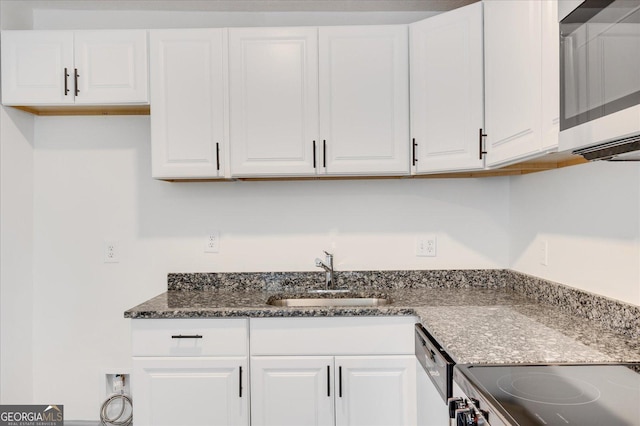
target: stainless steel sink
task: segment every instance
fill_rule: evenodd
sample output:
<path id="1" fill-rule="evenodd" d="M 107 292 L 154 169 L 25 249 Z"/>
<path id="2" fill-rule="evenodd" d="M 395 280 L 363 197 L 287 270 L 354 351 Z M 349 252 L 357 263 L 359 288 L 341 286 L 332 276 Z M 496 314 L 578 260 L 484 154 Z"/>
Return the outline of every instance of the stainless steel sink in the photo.
<path id="1" fill-rule="evenodd" d="M 300 298 L 273 298 L 268 300 L 267 303 L 274 306 L 289 307 L 346 307 L 359 306 L 366 307 L 383 306 L 388 304 L 392 301 L 388 298 L 380 297 L 304 297 Z"/>

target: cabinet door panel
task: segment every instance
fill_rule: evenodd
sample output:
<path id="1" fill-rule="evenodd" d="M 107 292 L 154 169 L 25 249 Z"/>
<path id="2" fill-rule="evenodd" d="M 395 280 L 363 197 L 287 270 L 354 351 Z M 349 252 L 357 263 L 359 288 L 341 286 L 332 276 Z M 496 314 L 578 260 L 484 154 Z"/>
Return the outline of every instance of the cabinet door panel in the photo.
<path id="1" fill-rule="evenodd" d="M 326 141 L 326 174 L 401 174 L 409 172 L 408 103 L 408 30 L 406 26 L 363 26 L 359 27 L 322 27 L 319 31 L 320 83 L 320 122 L 322 139 Z"/>
<path id="2" fill-rule="evenodd" d="M 225 89 L 226 67 L 226 29 L 188 29 L 184 30 L 155 30 L 150 33 L 151 56 L 151 101 L 152 175 L 156 178 L 209 178 L 222 177 L 224 173 L 223 155 L 227 140 L 226 111 L 227 99 Z"/>
<path id="3" fill-rule="evenodd" d="M 73 41 L 74 37 L 72 31 L 2 31 L 2 100 L 5 105 L 68 104 L 74 103 L 73 88 Z M 69 91 L 65 93 L 65 67 L 68 73 L 67 84 Z"/>
<path id="4" fill-rule="evenodd" d="M 416 368 L 415 357 L 411 355 L 403 356 L 373 357 L 362 356 L 356 357 L 335 357 L 335 366 L 338 377 L 338 392 L 336 400 L 336 425 L 363 426 L 374 426 L 409 425 L 416 424 L 417 411 L 416 396 Z"/>
<path id="5" fill-rule="evenodd" d="M 252 392 L 251 411 L 252 425 L 257 426 L 268 425 L 277 426 L 334 425 L 333 386 L 332 378 L 333 370 L 333 357 L 326 356 L 322 357 L 251 357 L 251 386 Z"/>
<path id="6" fill-rule="evenodd" d="M 78 70 L 78 88 L 79 92 L 76 97 L 76 104 L 144 103 L 148 103 L 147 34 L 146 30 L 104 30 L 100 31 L 75 31 L 75 66 Z"/>
<path id="7" fill-rule="evenodd" d="M 515 1 L 485 0 L 484 5 L 486 109 L 486 137 L 487 165 L 492 166 L 508 163 L 524 158 L 534 156 L 541 151 L 541 101 L 542 91 L 541 44 L 542 40 L 541 27 L 541 2 L 537 0 Z"/>
<path id="8" fill-rule="evenodd" d="M 559 131 L 560 111 L 559 98 L 560 94 L 559 81 L 559 46 L 558 1 L 545 1 L 542 5 L 542 112 L 542 148 L 546 150 L 556 148 L 559 143 Z"/>
<path id="9" fill-rule="evenodd" d="M 318 136 L 317 83 L 317 28 L 246 28 L 248 29 L 229 29 L 230 105 L 230 123 L 232 175 L 237 176 L 266 175 L 302 175 L 315 174 L 314 159 L 314 142 Z"/>
<path id="10" fill-rule="evenodd" d="M 417 144 L 416 173 L 423 173 L 443 171 L 481 169 L 485 166 L 479 154 L 479 129 L 484 127 L 482 4 L 477 3 L 415 23 L 410 25 L 411 47 L 410 57 L 411 65 L 411 118 L 412 136 Z"/>
<path id="11" fill-rule="evenodd" d="M 205 426 L 248 425 L 248 391 L 245 374 L 240 374 L 240 368 L 246 374 L 246 358 L 157 358 L 134 358 L 132 383 L 135 394 L 135 424 L 139 426 Z M 241 385 L 244 390 L 240 397 Z"/>

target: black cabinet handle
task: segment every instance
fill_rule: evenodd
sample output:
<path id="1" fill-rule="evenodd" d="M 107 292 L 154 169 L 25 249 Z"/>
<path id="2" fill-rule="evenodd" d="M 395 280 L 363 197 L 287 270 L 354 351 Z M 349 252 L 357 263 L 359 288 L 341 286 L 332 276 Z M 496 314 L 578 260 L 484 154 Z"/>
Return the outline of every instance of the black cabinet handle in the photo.
<path id="1" fill-rule="evenodd" d="M 219 143 L 216 143 L 216 170 L 219 171 L 220 169 L 220 156 Z"/>
<path id="2" fill-rule="evenodd" d="M 171 335 L 172 339 L 201 339 L 204 337 L 201 335 L 183 335 L 179 334 L 181 335 Z"/>
<path id="3" fill-rule="evenodd" d="M 483 155 L 488 153 L 485 151 L 483 149 L 483 137 L 485 137 L 488 135 L 483 133 L 483 129 L 481 127 L 479 130 L 479 158 L 480 160 L 483 159 Z"/>
<path id="4" fill-rule="evenodd" d="M 68 68 L 64 68 L 64 95 L 67 96 L 69 91 L 68 86 L 68 79 L 69 75 L 68 72 Z"/>
<path id="5" fill-rule="evenodd" d="M 326 140 L 323 140 L 323 168 L 326 168 Z"/>
<path id="6" fill-rule="evenodd" d="M 415 138 L 413 138 L 412 141 L 412 165 L 415 166 L 418 160 L 416 156 L 416 150 L 417 144 L 415 140 Z"/>
<path id="7" fill-rule="evenodd" d="M 327 396 L 329 397 L 331 396 L 330 389 L 330 367 L 331 366 L 327 365 Z"/>
<path id="8" fill-rule="evenodd" d="M 239 397 L 242 398 L 242 389 L 243 391 L 242 384 L 242 374 L 243 370 L 241 365 L 239 368 Z"/>
<path id="9" fill-rule="evenodd" d="M 75 68 L 74 71 L 74 80 L 75 90 L 75 94 L 77 97 L 80 92 L 78 85 L 78 78 L 81 76 L 79 76 L 77 68 Z"/>
<path id="10" fill-rule="evenodd" d="M 315 169 L 317 167 L 316 164 L 316 159 L 317 161 L 316 154 L 316 142 L 317 141 L 313 140 L 313 168 Z"/>
<path id="11" fill-rule="evenodd" d="M 342 395 L 342 368 L 340 365 L 339 370 L 339 396 L 341 399 Z"/>

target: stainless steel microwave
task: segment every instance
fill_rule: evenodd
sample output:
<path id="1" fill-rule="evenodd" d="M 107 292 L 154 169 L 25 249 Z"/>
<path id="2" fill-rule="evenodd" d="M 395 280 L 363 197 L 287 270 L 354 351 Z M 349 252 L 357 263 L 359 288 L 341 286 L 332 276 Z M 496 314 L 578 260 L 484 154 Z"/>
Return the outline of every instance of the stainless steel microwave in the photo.
<path id="1" fill-rule="evenodd" d="M 640 136 L 640 0 L 586 0 L 560 21 L 560 150 L 576 149 Z"/>

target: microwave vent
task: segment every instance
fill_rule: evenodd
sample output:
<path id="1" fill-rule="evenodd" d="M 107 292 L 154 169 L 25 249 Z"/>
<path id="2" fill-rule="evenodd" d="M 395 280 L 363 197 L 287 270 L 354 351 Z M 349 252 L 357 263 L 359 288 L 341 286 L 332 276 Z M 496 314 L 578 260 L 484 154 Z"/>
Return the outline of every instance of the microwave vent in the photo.
<path id="1" fill-rule="evenodd" d="M 601 160 L 608 161 L 640 161 L 640 133 L 632 136 L 614 140 L 585 148 L 578 149 L 573 151 L 574 154 L 583 156 L 586 160 L 593 161 Z"/>

